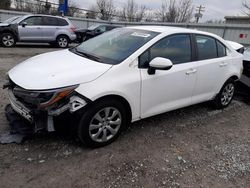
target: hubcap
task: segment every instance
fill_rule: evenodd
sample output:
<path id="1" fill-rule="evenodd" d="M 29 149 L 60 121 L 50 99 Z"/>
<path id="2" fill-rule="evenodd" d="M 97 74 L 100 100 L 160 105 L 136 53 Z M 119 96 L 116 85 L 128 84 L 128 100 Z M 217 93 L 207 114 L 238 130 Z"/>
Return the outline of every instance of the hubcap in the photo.
<path id="1" fill-rule="evenodd" d="M 13 39 L 12 35 L 5 35 L 2 39 L 3 44 L 6 46 L 8 46 L 8 47 L 13 45 L 14 43 L 14 37 Z"/>
<path id="2" fill-rule="evenodd" d="M 58 44 L 59 42 L 59 46 L 62 47 L 66 47 L 68 43 L 68 42 L 66 38 L 60 38 Z"/>
<path id="3" fill-rule="evenodd" d="M 231 83 L 227 85 L 226 86 L 223 91 L 221 97 L 221 102 L 223 106 L 224 106 L 228 105 L 231 101 L 233 97 L 234 93 L 234 84 Z"/>
<path id="4" fill-rule="evenodd" d="M 100 143 L 105 142 L 113 138 L 118 132 L 121 126 L 122 120 L 119 110 L 113 107 L 107 107 L 105 108 L 104 108 L 95 114 L 90 122 L 89 129 L 89 134 L 92 140 Z"/>

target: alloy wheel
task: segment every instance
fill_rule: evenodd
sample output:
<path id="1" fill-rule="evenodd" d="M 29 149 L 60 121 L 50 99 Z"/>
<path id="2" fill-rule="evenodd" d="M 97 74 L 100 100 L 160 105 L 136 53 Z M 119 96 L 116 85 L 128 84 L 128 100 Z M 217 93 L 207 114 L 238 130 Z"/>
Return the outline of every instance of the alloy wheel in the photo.
<path id="1" fill-rule="evenodd" d="M 58 43 L 60 47 L 64 48 L 68 46 L 68 42 L 67 38 L 61 37 L 60 39 L 59 37 Z"/>
<path id="2" fill-rule="evenodd" d="M 121 126 L 122 121 L 122 117 L 121 114 L 118 109 L 117 109 L 113 107 L 105 107 L 96 113 L 93 117 L 90 122 L 89 129 L 89 134 L 91 138 L 93 141 L 101 143 L 106 142 L 113 138 L 118 132 Z"/>
<path id="3" fill-rule="evenodd" d="M 227 106 L 231 101 L 233 97 L 235 88 L 233 83 L 229 83 L 229 84 L 225 86 L 222 92 L 221 97 L 221 103 L 223 106 Z"/>
<path id="4" fill-rule="evenodd" d="M 4 46 L 9 47 L 13 46 L 15 42 L 15 40 L 13 36 L 9 34 L 8 34 L 4 36 L 3 35 L 2 42 L 4 45 Z"/>

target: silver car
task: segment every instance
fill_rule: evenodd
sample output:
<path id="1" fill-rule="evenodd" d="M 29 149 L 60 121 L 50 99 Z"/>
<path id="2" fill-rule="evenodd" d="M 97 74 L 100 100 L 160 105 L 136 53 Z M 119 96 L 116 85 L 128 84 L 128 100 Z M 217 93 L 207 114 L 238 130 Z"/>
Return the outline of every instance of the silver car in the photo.
<path id="1" fill-rule="evenodd" d="M 20 17 L 11 22 L 10 24 L 18 24 L 18 36 L 13 36 L 16 41 L 21 42 L 36 42 L 49 43 L 52 45 L 64 48 L 68 47 L 69 43 L 75 40 L 76 39 L 75 28 L 71 22 L 70 23 L 69 19 L 57 16 L 41 15 L 26 15 L 21 17 Z"/>

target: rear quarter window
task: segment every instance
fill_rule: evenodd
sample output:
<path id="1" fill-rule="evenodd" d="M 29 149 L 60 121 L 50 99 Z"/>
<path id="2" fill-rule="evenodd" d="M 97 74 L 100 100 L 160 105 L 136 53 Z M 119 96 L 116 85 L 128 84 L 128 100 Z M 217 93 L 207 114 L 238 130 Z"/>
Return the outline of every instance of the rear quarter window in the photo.
<path id="1" fill-rule="evenodd" d="M 58 25 L 61 26 L 65 26 L 69 25 L 67 21 L 63 19 L 57 18 L 58 20 Z"/>
<path id="2" fill-rule="evenodd" d="M 226 47 L 221 43 L 222 42 L 216 41 L 217 42 L 218 56 L 219 57 L 223 57 L 227 55 L 226 51 Z"/>

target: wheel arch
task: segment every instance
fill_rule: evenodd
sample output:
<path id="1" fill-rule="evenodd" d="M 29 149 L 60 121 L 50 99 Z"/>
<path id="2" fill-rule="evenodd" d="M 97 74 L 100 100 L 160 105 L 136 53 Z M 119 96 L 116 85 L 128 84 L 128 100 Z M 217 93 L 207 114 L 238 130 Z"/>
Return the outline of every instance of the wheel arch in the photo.
<path id="1" fill-rule="evenodd" d="M 17 41 L 18 39 L 18 37 L 15 32 L 12 31 L 7 29 L 8 30 L 3 30 L 1 33 L 1 35 L 9 33 L 13 35 Z"/>
<path id="2" fill-rule="evenodd" d="M 106 95 L 98 98 L 91 102 L 91 104 L 98 102 L 98 101 L 111 99 L 119 101 L 123 103 L 125 108 L 126 108 L 126 111 L 129 112 L 127 115 L 129 122 L 133 121 L 132 120 L 132 109 L 130 103 L 123 97 L 119 95 L 113 94 L 109 94 L 111 95 Z"/>
<path id="3" fill-rule="evenodd" d="M 235 81 L 239 80 L 239 77 L 237 75 L 233 75 L 227 79 L 227 82 L 230 78 L 231 79 Z"/>
<path id="4" fill-rule="evenodd" d="M 63 33 L 61 33 L 57 35 L 56 40 L 61 36 L 63 36 L 67 37 L 69 42 L 70 42 L 70 39 L 68 35 Z"/>

